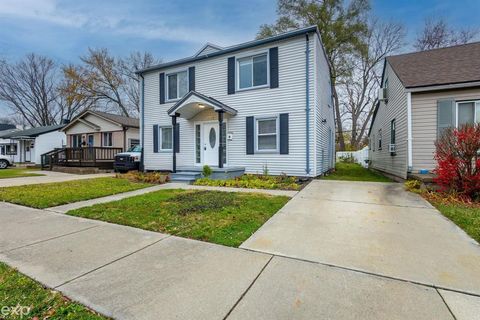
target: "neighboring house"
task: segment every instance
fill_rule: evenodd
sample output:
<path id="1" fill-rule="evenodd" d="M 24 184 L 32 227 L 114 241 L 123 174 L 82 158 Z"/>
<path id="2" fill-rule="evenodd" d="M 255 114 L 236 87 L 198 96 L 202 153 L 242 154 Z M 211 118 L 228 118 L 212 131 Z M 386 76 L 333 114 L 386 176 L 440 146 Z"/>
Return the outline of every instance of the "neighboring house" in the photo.
<path id="1" fill-rule="evenodd" d="M 480 42 L 439 49 L 387 57 L 385 63 L 382 81 L 381 100 L 375 109 L 369 133 L 371 167 L 402 178 L 407 178 L 408 173 L 417 173 L 421 170 L 432 170 L 437 166 L 434 157 L 435 147 L 434 142 L 446 127 L 456 127 L 468 123 L 480 122 Z"/>
<path id="2" fill-rule="evenodd" d="M 5 128 L 0 131 L 0 155 L 3 155 L 9 157 L 11 161 L 15 163 L 20 162 L 19 146 L 19 142 L 13 140 L 9 138 L 3 138 L 9 136 L 12 132 L 17 131 L 16 127 L 8 125 L 7 129 L 0 123 L 0 129 Z"/>
<path id="3" fill-rule="evenodd" d="M 334 115 L 329 67 L 317 28 L 309 27 L 268 38 L 249 42 L 225 48 L 207 44 L 194 56 L 154 66 L 137 72 L 142 80 L 141 137 L 143 142 L 145 170 L 200 170 L 204 164 L 216 168 L 240 168 L 248 173 L 262 173 L 266 170 L 273 175 L 285 174 L 295 176 L 318 176 L 334 167 Z"/>
<path id="4" fill-rule="evenodd" d="M 79 148 L 82 147 L 106 147 L 121 148 L 125 150 L 140 143 L 139 138 L 139 120 L 135 118 L 126 117 L 108 113 L 88 110 L 82 113 L 65 126 L 62 130 L 66 135 L 67 139 L 67 147 Z"/>
<path id="5" fill-rule="evenodd" d="M 20 163 L 34 163 L 40 166 L 41 160 L 41 155 L 56 148 L 60 148 L 64 146 L 66 142 L 66 136 L 61 130 L 66 124 L 61 124 L 59 125 L 55 125 L 39 127 L 23 130 L 16 130 L 2 135 L 1 138 L 7 140 L 11 143 L 16 145 L 17 153 L 15 162 Z"/>

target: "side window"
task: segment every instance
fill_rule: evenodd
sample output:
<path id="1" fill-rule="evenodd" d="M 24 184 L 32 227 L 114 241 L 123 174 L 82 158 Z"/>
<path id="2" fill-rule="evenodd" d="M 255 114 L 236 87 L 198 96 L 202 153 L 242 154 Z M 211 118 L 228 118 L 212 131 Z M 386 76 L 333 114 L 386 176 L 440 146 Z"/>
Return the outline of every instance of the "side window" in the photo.
<path id="1" fill-rule="evenodd" d="M 172 151 L 173 149 L 173 130 L 171 126 L 169 127 L 160 127 L 160 150 L 163 151 Z"/>
<path id="2" fill-rule="evenodd" d="M 376 138 L 374 133 L 372 136 L 371 147 L 372 147 L 372 151 L 375 151 Z"/>
<path id="3" fill-rule="evenodd" d="M 396 142 L 396 121 L 394 118 L 391 122 L 391 127 L 390 138 L 390 142 L 391 144 L 395 144 Z"/>
<path id="4" fill-rule="evenodd" d="M 378 134 L 378 150 L 382 150 L 382 129 L 379 129 Z"/>
<path id="5" fill-rule="evenodd" d="M 108 147 L 114 146 L 113 145 L 113 141 L 112 132 L 104 132 L 103 134 L 103 138 L 102 142 L 103 146 Z"/>

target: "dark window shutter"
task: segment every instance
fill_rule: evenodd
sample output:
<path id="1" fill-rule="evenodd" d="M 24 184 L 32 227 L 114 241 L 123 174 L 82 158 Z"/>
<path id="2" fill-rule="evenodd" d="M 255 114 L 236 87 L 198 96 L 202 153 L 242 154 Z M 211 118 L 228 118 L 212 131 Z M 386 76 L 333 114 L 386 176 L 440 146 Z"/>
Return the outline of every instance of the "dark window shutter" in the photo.
<path id="1" fill-rule="evenodd" d="M 250 117 L 246 117 L 246 154 L 254 154 L 254 118 L 255 117 L 251 116 Z"/>
<path id="2" fill-rule="evenodd" d="M 195 91 L 195 67 L 189 67 L 188 71 L 189 77 L 189 91 Z"/>
<path id="3" fill-rule="evenodd" d="M 228 94 L 234 94 L 235 92 L 235 57 L 232 57 L 228 58 Z"/>
<path id="4" fill-rule="evenodd" d="M 283 113 L 285 114 L 280 114 L 280 154 L 288 154 L 289 152 L 289 114 L 287 113 Z"/>
<path id="5" fill-rule="evenodd" d="M 279 86 L 279 73 L 278 52 L 278 47 L 274 47 L 269 49 L 270 69 L 270 88 L 278 88 Z"/>
<path id="6" fill-rule="evenodd" d="M 175 152 L 178 153 L 180 152 L 180 125 L 181 124 L 177 123 L 174 131 L 175 139 L 176 142 L 175 147 Z"/>
<path id="7" fill-rule="evenodd" d="M 159 76 L 159 94 L 160 104 L 164 104 L 165 102 L 165 73 L 160 73 Z"/>
<path id="8" fill-rule="evenodd" d="M 158 125 L 153 125 L 153 151 L 154 153 L 158 153 L 159 141 L 159 129 Z"/>
<path id="9" fill-rule="evenodd" d="M 452 98 L 447 100 L 437 100 L 437 136 L 440 137 L 444 129 L 451 127 L 455 127 L 456 123 L 455 101 Z"/>

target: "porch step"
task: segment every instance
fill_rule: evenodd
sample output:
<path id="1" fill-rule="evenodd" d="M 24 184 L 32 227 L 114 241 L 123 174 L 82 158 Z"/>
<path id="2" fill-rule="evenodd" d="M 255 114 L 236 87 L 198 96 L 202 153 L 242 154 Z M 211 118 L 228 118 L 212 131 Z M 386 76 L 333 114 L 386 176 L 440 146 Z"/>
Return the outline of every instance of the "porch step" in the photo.
<path id="1" fill-rule="evenodd" d="M 180 171 L 182 172 L 172 173 L 170 175 L 170 180 L 173 182 L 177 182 L 192 183 L 196 180 L 202 177 L 200 172 L 198 172 Z"/>

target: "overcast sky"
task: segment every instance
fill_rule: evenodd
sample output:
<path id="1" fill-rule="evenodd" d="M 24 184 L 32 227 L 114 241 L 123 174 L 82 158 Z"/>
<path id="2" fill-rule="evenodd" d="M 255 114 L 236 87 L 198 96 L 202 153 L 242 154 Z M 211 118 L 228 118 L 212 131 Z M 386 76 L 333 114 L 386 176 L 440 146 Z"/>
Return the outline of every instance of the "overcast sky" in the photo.
<path id="1" fill-rule="evenodd" d="M 88 47 L 106 47 L 116 55 L 124 55 L 133 50 L 149 51 L 166 61 L 191 55 L 207 41 L 226 46 L 253 39 L 261 23 L 274 23 L 276 16 L 276 0 L 244 0 L 240 1 L 214 0 L 167 1 L 161 0 L 27 0 L 0 0 L 0 58 L 15 59 L 31 52 L 47 55 L 60 62 L 78 62 L 78 56 L 85 53 Z M 444 16 L 452 25 L 478 27 L 478 14 L 480 10 L 480 0 L 373 0 L 373 10 L 375 14 L 388 20 L 392 19 L 403 22 L 407 27 L 411 39 L 426 16 Z"/>

